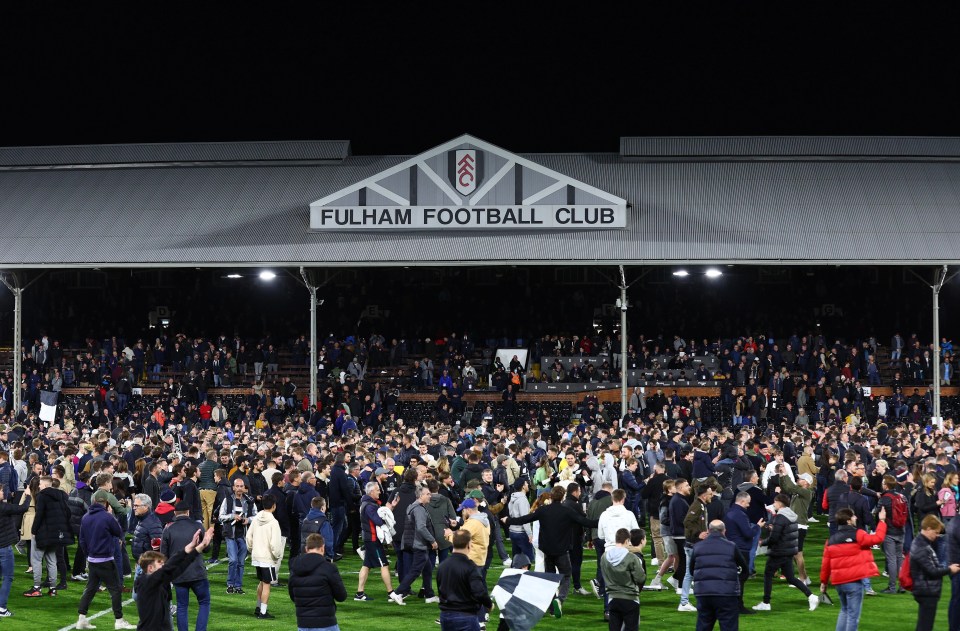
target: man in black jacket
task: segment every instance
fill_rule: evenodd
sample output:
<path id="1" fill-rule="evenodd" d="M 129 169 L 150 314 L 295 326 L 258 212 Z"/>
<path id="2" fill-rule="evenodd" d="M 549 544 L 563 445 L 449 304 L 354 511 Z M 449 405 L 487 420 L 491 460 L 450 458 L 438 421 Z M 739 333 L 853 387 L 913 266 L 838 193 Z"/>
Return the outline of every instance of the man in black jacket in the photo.
<path id="1" fill-rule="evenodd" d="M 794 558 L 799 548 L 799 538 L 798 517 L 794 511 L 789 508 L 790 497 L 779 493 L 774 500 L 776 514 L 769 526 L 769 532 L 764 542 L 768 547 L 768 558 L 764 575 L 764 592 L 763 601 L 752 608 L 758 611 L 769 611 L 772 589 L 773 577 L 777 570 L 781 570 L 788 583 L 798 589 L 807 597 L 810 611 L 815 610 L 819 603 L 818 597 L 811 592 L 805 583 L 796 578 L 794 571 Z"/>
<path id="2" fill-rule="evenodd" d="M 177 597 L 177 625 L 179 629 L 188 629 L 190 591 L 197 597 L 199 606 L 195 629 L 199 631 L 206 631 L 210 610 L 210 588 L 203 560 L 199 555 L 194 555 L 192 561 L 183 567 L 180 573 L 173 581 Z M 160 552 L 166 557 L 177 551 L 185 549 L 203 530 L 199 522 L 191 517 L 191 507 L 182 500 L 175 507 L 175 518 L 162 533 Z"/>
<path id="3" fill-rule="evenodd" d="M 16 524 L 19 517 L 25 513 L 30 506 L 29 496 L 30 492 L 29 487 L 25 487 L 24 493 L 28 498 L 26 502 L 17 504 L 5 502 L 7 495 L 5 489 L 0 488 L 0 568 L 2 568 L 2 588 L 0 588 L 0 617 L 9 617 L 13 615 L 7 608 L 7 603 L 13 579 L 14 569 L 14 554 L 12 548 L 20 539 L 19 532 Z"/>
<path id="4" fill-rule="evenodd" d="M 540 520 L 539 548 L 544 554 L 545 571 L 551 573 L 557 572 L 563 575 L 559 589 L 558 599 L 561 603 L 565 601 L 569 591 L 572 573 L 569 549 L 573 529 L 578 526 L 594 528 L 598 525 L 598 519 L 589 519 L 562 503 L 566 492 L 563 487 L 557 486 L 552 489 L 550 503 L 521 518 L 504 518 L 503 522 L 508 525 L 519 525 Z"/>
<path id="5" fill-rule="evenodd" d="M 458 530 L 453 535 L 453 553 L 438 567 L 437 580 L 441 613 L 439 622 L 442 631 L 459 631 L 480 629 L 477 615 L 481 607 L 491 609 L 493 605 L 488 592 L 487 587 L 481 576 L 478 568 L 468 557 L 471 544 L 471 534 L 464 530 Z"/>
<path id="6" fill-rule="evenodd" d="M 354 486 L 347 473 L 344 453 L 339 453 L 336 457 L 330 475 L 329 486 L 329 517 L 333 528 L 335 541 L 329 543 L 334 548 L 334 552 L 341 553 L 347 533 L 347 510 L 352 500 Z"/>
<path id="7" fill-rule="evenodd" d="M 197 530 L 192 539 L 181 551 L 177 551 L 168 560 L 161 552 L 147 551 L 141 557 L 139 563 L 142 573 L 136 583 L 136 590 L 139 595 L 137 605 L 140 621 L 137 627 L 140 631 L 172 631 L 173 627 L 169 612 L 172 595 L 170 588 L 171 581 L 177 581 L 184 571 L 188 571 L 198 561 L 202 561 L 201 553 L 209 544 L 213 537 L 213 529 L 209 528 L 201 537 L 202 530 Z"/>
<path id="8" fill-rule="evenodd" d="M 33 568 L 34 584 L 33 589 L 27 593 L 32 597 L 40 594 L 44 560 L 47 565 L 50 584 L 48 595 L 55 596 L 57 581 L 57 546 L 72 544 L 71 514 L 67 501 L 66 493 L 52 486 L 52 477 L 42 475 L 39 482 L 39 491 L 36 498 L 35 517 L 32 528 L 34 539 L 31 555 L 31 563 Z"/>
<path id="9" fill-rule="evenodd" d="M 721 631 L 736 631 L 738 624 L 740 593 L 742 582 L 739 578 L 748 572 L 748 566 L 745 558 L 733 543 L 725 538 L 725 525 L 723 521 L 716 520 L 709 522 L 707 538 L 694 545 L 691 555 L 690 570 L 696 583 L 696 590 L 698 609 L 698 618 L 697 629 L 713 629 L 715 621 L 719 621 Z"/>
<path id="10" fill-rule="evenodd" d="M 154 540 L 159 541 L 165 532 L 159 519 L 152 509 L 152 504 L 148 495 L 142 493 L 133 496 L 133 510 L 137 518 L 137 523 L 134 533 L 131 548 L 135 564 L 144 551 L 158 549 L 154 545 Z M 141 572 L 137 566 L 137 575 Z"/>
<path id="11" fill-rule="evenodd" d="M 290 562 L 289 596 L 296 606 L 297 624 L 298 628 L 309 629 L 324 629 L 337 627 L 336 612 L 336 602 L 346 601 L 347 593 L 337 567 L 325 559 L 325 540 L 320 534 L 311 534 L 306 539 L 305 552 Z"/>

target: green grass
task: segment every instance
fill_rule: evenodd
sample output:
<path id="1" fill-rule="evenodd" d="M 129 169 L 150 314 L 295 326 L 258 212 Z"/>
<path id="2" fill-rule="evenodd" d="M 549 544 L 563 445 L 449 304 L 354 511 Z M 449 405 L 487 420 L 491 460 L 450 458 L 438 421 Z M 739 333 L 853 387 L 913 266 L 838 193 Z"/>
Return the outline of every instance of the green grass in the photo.
<path id="1" fill-rule="evenodd" d="M 378 576 L 371 576 L 366 591 L 377 600 L 367 603 L 353 602 L 360 561 L 348 546 L 348 553 L 339 564 L 350 597 L 338 609 L 339 625 L 345 630 L 383 629 L 389 631 L 419 631 L 439 628 L 433 622 L 438 616 L 438 608 L 413 598 L 403 607 L 387 602 L 385 590 Z M 285 588 L 274 589 L 270 601 L 270 612 L 278 617 L 273 621 L 256 620 L 252 614 L 255 602 L 255 572 L 248 566 L 244 576 L 246 595 L 234 596 L 225 594 L 226 562 L 209 570 L 212 596 L 212 610 L 209 627 L 213 631 L 254 627 L 262 631 L 295 629 L 294 608 Z M 15 578 L 9 606 L 16 616 L 0 620 L 0 629 L 55 631 L 76 622 L 76 606 L 85 584 L 70 581 L 68 589 L 55 598 L 27 599 L 20 594 L 30 586 L 31 579 L 23 572 L 27 565 L 24 557 L 17 555 Z M 800 592 L 776 580 L 772 598 L 772 611 L 742 617 L 740 628 L 746 631 L 769 631 L 772 626 L 798 631 L 819 631 L 834 628 L 839 605 L 835 592 L 830 591 L 836 605 L 820 607 L 816 612 L 807 612 L 807 602 Z M 911 594 L 866 597 L 860 628 L 896 631 L 914 629 L 917 608 Z M 680 598 L 671 592 L 643 592 L 641 596 L 641 629 L 693 629 L 697 613 L 680 613 L 675 610 Z M 604 629 L 601 602 L 592 596 L 571 595 L 565 605 L 563 619 L 544 618 L 536 629 L 568 629 L 573 625 L 586 629 Z M 815 592 L 822 551 L 822 542 L 826 537 L 826 525 L 813 524 L 807 540 L 806 557 Z M 762 579 L 758 577 L 747 582 L 745 601 L 749 607 L 762 599 Z M 937 628 L 946 629 L 950 587 L 945 584 L 937 618 Z M 109 594 L 99 593 L 90 608 L 91 615 L 109 608 Z M 592 576 L 595 568 L 594 551 L 585 549 L 584 578 Z M 112 613 L 94 620 L 99 629 L 113 629 Z M 137 620 L 135 604 L 124 606 L 125 617 L 133 623 Z M 490 571 L 490 585 L 494 584 L 502 567 L 496 561 Z M 886 578 L 876 577 L 873 584 L 878 591 L 886 587 Z M 765 557 L 757 557 L 757 568 L 761 575 Z M 196 601 L 191 603 L 191 617 L 195 619 Z M 878 566 L 882 571 L 882 555 L 877 551 Z M 283 572 L 280 580 L 287 582 Z"/>

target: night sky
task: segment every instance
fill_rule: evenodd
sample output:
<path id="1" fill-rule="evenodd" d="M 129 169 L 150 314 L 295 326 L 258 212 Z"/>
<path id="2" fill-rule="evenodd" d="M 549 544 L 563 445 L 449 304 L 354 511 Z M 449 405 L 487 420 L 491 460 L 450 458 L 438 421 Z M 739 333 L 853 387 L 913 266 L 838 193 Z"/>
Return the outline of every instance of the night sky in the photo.
<path id="1" fill-rule="evenodd" d="M 466 131 L 514 151 L 616 151 L 620 135 L 853 134 L 958 135 L 955 15 L 945 13 L 909 14 L 872 6 L 857 13 L 776 12 L 746 4 L 707 12 L 686 5 L 669 14 L 627 13 L 622 9 L 582 11 L 583 4 L 421 3 L 365 4 L 363 12 L 326 3 L 312 10 L 279 6 L 268 14 L 231 4 L 213 10 L 157 4 L 155 13 L 61 5 L 55 8 L 1 8 L 4 97 L 1 101 L 4 145 L 291 139 L 351 139 L 355 154 L 417 153 Z"/>

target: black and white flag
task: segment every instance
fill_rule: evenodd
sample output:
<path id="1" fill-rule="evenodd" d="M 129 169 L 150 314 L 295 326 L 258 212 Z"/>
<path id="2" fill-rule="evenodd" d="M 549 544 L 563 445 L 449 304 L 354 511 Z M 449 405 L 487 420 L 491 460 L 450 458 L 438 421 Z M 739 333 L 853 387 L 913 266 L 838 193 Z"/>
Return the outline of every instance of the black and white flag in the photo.
<path id="1" fill-rule="evenodd" d="M 556 596 L 562 578 L 561 574 L 533 572 L 516 569 L 505 569 L 491 594 L 511 631 L 529 631 L 539 622 Z"/>

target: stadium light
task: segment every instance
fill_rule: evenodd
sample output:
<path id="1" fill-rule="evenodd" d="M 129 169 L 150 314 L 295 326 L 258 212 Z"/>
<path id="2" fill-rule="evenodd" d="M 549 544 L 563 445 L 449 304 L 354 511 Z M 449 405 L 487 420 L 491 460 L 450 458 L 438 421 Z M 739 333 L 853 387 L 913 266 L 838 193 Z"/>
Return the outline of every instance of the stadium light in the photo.
<path id="1" fill-rule="evenodd" d="M 705 271 L 705 275 L 709 278 L 713 279 L 718 278 L 723 274 L 721 270 L 715 268 L 711 268 Z"/>
<path id="2" fill-rule="evenodd" d="M 681 269 L 673 272 L 672 275 L 676 277 L 681 277 L 681 278 L 689 276 L 689 272 L 685 270 Z"/>
<path id="3" fill-rule="evenodd" d="M 261 280 L 268 281 L 273 281 L 276 277 L 276 273 L 268 270 L 260 272 L 259 277 Z"/>
<path id="4" fill-rule="evenodd" d="M 243 278 L 241 274 L 232 273 L 227 275 L 226 278 L 232 279 L 236 279 Z"/>

